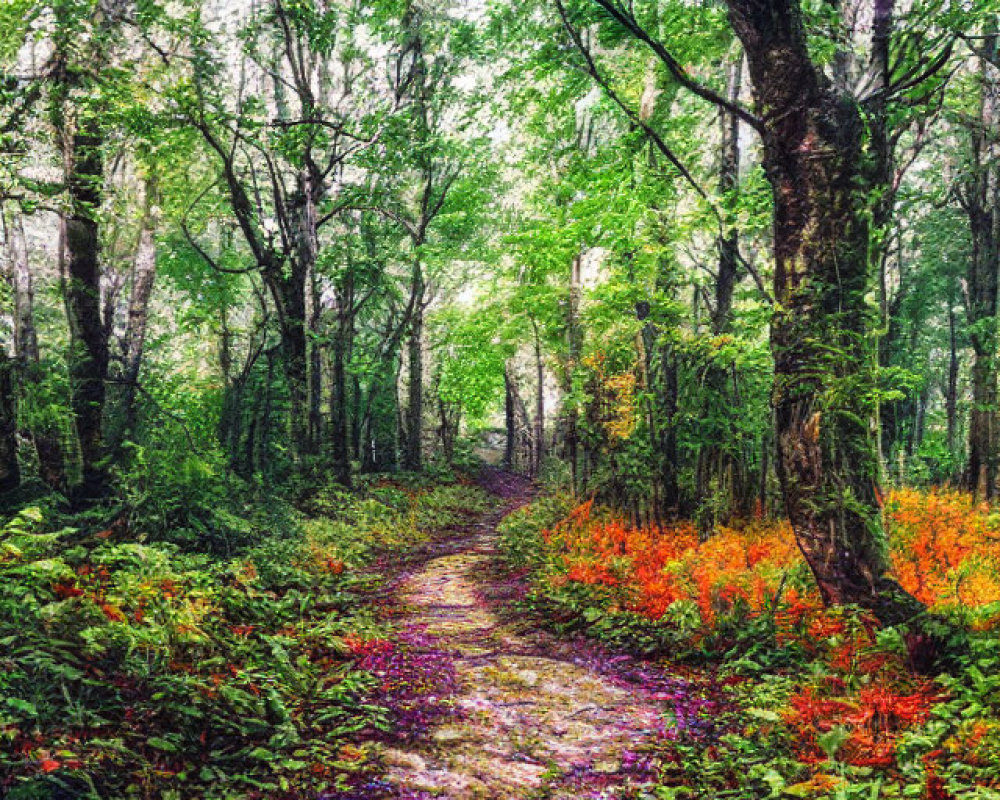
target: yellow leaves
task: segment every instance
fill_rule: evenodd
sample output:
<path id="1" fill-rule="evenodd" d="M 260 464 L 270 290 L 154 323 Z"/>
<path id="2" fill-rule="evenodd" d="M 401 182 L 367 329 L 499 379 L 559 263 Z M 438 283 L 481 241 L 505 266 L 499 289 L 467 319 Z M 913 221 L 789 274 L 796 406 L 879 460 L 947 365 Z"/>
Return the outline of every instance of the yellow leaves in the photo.
<path id="1" fill-rule="evenodd" d="M 598 411 L 598 417 L 605 433 L 612 442 L 629 440 L 636 428 L 638 419 L 637 379 L 640 369 L 638 365 L 631 365 L 627 371 L 607 375 L 605 367 L 606 363 L 603 353 L 586 356 L 581 363 L 592 374 L 594 397 L 592 401 Z"/>

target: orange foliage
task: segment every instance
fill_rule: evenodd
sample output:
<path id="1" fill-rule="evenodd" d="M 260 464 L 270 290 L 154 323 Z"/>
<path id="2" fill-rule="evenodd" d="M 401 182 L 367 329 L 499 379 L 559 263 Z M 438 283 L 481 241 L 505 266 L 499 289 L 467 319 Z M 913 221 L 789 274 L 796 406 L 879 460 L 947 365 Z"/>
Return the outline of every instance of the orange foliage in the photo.
<path id="1" fill-rule="evenodd" d="M 585 502 L 544 536 L 554 557 L 553 586 L 573 582 L 603 586 L 611 595 L 611 608 L 624 607 L 657 620 L 675 603 L 685 600 L 698 608 L 703 626 L 712 627 L 721 615 L 737 606 L 748 616 L 772 613 L 779 645 L 795 645 L 826 665 L 823 675 L 791 699 L 785 721 L 793 728 L 797 759 L 814 765 L 826 760 L 830 746 L 837 746 L 836 759 L 857 767 L 892 768 L 896 763 L 896 749 L 903 732 L 927 721 L 933 706 L 942 699 L 934 684 L 914 676 L 904 652 L 879 644 L 874 618 L 856 610 L 823 608 L 817 592 L 801 579 L 805 573 L 790 525 L 756 518 L 738 527 L 720 527 L 710 539 L 700 543 L 693 524 L 676 523 L 663 528 L 631 528 Z M 982 609 L 974 625 L 994 629 L 1000 626 L 1000 516 L 967 495 L 943 488 L 926 491 L 903 489 L 889 492 L 883 500 L 893 575 L 905 588 L 929 606 L 958 605 Z M 973 763 L 995 749 L 1000 736 L 1000 724 L 972 722 L 945 743 L 945 749 Z M 946 800 L 951 795 L 928 763 L 925 797 Z M 844 738 L 823 736 L 836 728 L 843 730 Z"/>
<path id="2" fill-rule="evenodd" d="M 567 518 L 545 534 L 546 542 L 562 555 L 566 580 L 622 588 L 626 607 L 650 618 L 658 619 L 678 600 L 690 600 L 697 604 L 704 622 L 710 624 L 718 612 L 738 602 L 745 602 L 751 610 L 760 610 L 774 597 L 784 571 L 796 562 L 799 555 L 788 525 L 770 526 L 755 524 L 741 530 L 725 528 L 706 542 L 699 542 L 695 527 L 689 523 L 676 523 L 661 529 L 651 527 L 633 528 L 614 518 L 594 516 L 592 502 L 587 502 L 573 510 Z"/>
<path id="3" fill-rule="evenodd" d="M 817 616 L 820 605 L 815 591 L 783 584 L 783 577 L 802 561 L 789 523 L 755 519 L 739 527 L 722 527 L 708 540 L 700 543 L 694 525 L 683 521 L 660 528 L 631 528 L 618 518 L 596 513 L 591 500 L 576 507 L 562 522 L 543 534 L 546 542 L 562 559 L 556 583 L 570 581 L 619 589 L 625 607 L 658 620 L 672 604 L 682 599 L 696 603 L 704 624 L 711 625 L 718 614 L 740 603 L 752 614 L 769 609 L 782 586 L 781 606 L 776 613 L 780 629 L 798 628 L 806 620 L 816 629 L 807 631 L 811 640 L 831 638 L 839 621 Z M 970 608 L 1000 602 L 1000 517 L 962 493 L 943 489 L 924 491 L 905 489 L 891 491 L 885 499 L 893 572 L 902 585 L 929 606 L 960 604 Z"/>
<path id="4" fill-rule="evenodd" d="M 890 493 L 885 509 L 890 528 L 891 555 L 894 569 L 901 584 L 922 601 L 932 606 L 953 604 L 974 607 L 1000 602 L 1000 517 L 991 513 L 988 505 L 976 503 L 970 495 L 946 489 L 923 491 L 901 489 Z"/>

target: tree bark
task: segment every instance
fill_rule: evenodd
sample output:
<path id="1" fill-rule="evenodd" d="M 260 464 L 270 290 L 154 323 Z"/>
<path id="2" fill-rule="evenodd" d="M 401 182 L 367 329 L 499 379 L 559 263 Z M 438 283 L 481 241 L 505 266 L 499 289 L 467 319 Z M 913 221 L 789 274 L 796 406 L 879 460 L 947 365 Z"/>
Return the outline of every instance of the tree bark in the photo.
<path id="1" fill-rule="evenodd" d="M 959 362 L 955 312 L 953 304 L 949 304 L 949 362 L 945 398 L 947 434 L 947 445 L 949 453 L 955 453 L 957 442 L 957 421 Z"/>
<path id="2" fill-rule="evenodd" d="M 581 279 L 582 257 L 578 255 L 573 258 L 570 269 L 569 291 L 566 322 L 568 358 L 567 365 L 567 391 L 573 393 L 576 374 L 580 367 L 583 333 L 580 324 L 579 314 L 582 291 Z M 566 457 L 570 464 L 572 491 L 578 492 L 580 482 L 579 443 L 579 421 L 578 398 L 571 397 L 566 422 Z"/>
<path id="3" fill-rule="evenodd" d="M 971 133 L 972 156 L 971 173 L 964 195 L 964 207 L 969 218 L 972 252 L 966 277 L 968 292 L 967 312 L 969 336 L 974 355 L 971 374 L 973 394 L 969 425 L 969 454 L 966 475 L 966 486 L 981 499 L 991 501 L 996 493 L 998 459 L 997 388 L 998 309 L 1000 254 L 1000 173 L 997 161 L 1000 151 L 994 142 L 992 130 L 998 118 L 1000 84 L 990 63 L 997 50 L 997 37 L 994 32 L 983 40 L 980 56 L 980 76 L 979 119 Z"/>
<path id="4" fill-rule="evenodd" d="M 504 469 L 510 470 L 514 469 L 514 460 L 516 441 L 516 424 L 512 381 L 509 369 L 505 365 L 504 374 L 505 402 L 504 406 L 505 426 L 505 446 L 503 460 Z"/>
<path id="5" fill-rule="evenodd" d="M 134 435 L 136 426 L 136 398 L 148 324 L 149 306 L 156 275 L 156 248 L 155 235 L 157 222 L 154 211 L 154 187 L 147 183 L 144 213 L 132 267 L 132 277 L 123 353 L 122 432 L 118 444 Z"/>
<path id="6" fill-rule="evenodd" d="M 719 251 L 718 270 L 715 288 L 715 304 L 712 317 L 712 330 L 717 334 L 724 332 L 729 327 L 734 289 L 741 276 L 739 256 L 739 234 L 732 214 L 727 211 L 735 201 L 739 185 L 740 148 L 739 143 L 739 120 L 736 115 L 720 109 L 721 146 L 720 152 L 719 191 L 727 210 L 718 243 Z M 742 85 L 742 54 L 740 60 L 729 66 L 727 78 L 727 95 L 731 102 L 738 102 Z"/>
<path id="7" fill-rule="evenodd" d="M 324 438 L 322 406 L 323 373 L 322 368 L 323 345 L 320 340 L 320 329 L 322 312 L 318 280 L 313 266 L 310 272 L 309 353 L 309 410 L 308 425 L 309 451 L 314 454 L 320 452 Z"/>
<path id="8" fill-rule="evenodd" d="M 101 312 L 98 212 L 102 204 L 103 184 L 102 134 L 96 121 L 84 119 L 75 130 L 63 131 L 65 177 L 69 198 L 69 210 L 65 218 L 65 266 L 64 295 L 70 331 L 68 364 L 71 392 L 70 402 L 78 436 L 81 460 L 81 481 L 73 491 L 82 501 L 95 499 L 106 495 L 108 479 L 102 427 L 108 369 L 108 342 Z"/>
<path id="9" fill-rule="evenodd" d="M 0 495 L 17 488 L 20 484 L 20 471 L 17 452 L 17 423 L 15 389 L 13 377 L 13 366 L 5 349 L 0 347 Z"/>
<path id="10" fill-rule="evenodd" d="M 334 476 L 336 481 L 345 487 L 351 485 L 349 438 L 350 434 L 347 397 L 347 374 L 346 369 L 348 337 L 349 313 L 345 308 L 338 308 L 337 328 L 334 334 L 331 355 L 332 367 L 330 443 Z"/>
<path id="11" fill-rule="evenodd" d="M 34 320 L 34 291 L 26 239 L 21 216 L 12 213 L 4 219 L 8 249 L 11 283 L 14 295 L 14 343 L 15 357 L 26 363 L 37 363 L 40 357 L 36 328 Z"/>
<path id="12" fill-rule="evenodd" d="M 15 214 L 5 219 L 11 269 L 11 283 L 14 295 L 15 314 L 14 319 L 14 357 L 20 367 L 22 399 L 29 399 L 41 382 L 42 375 L 36 325 L 34 319 L 34 291 L 26 239 L 21 218 Z M 66 487 L 66 469 L 64 452 L 59 427 L 43 419 L 34 425 L 29 432 L 38 457 L 40 477 L 48 486 L 58 491 L 64 491 Z"/>
<path id="13" fill-rule="evenodd" d="M 537 321 L 533 316 L 531 320 L 533 329 L 536 378 L 535 417 L 534 426 L 534 444 L 533 461 L 531 471 L 532 476 L 540 476 L 545 452 L 545 409 L 544 386 L 544 364 L 542 356 L 541 341 Z"/>
<path id="14" fill-rule="evenodd" d="M 368 391 L 368 410 L 366 416 L 366 429 L 365 446 L 362 461 L 362 469 L 366 472 L 394 472 L 397 468 L 397 453 L 399 436 L 397 386 L 399 369 L 398 356 L 394 354 L 387 358 L 372 377 Z"/>
<path id="15" fill-rule="evenodd" d="M 659 445 L 661 472 L 660 478 L 663 489 L 663 504 L 665 510 L 675 513 L 680 510 L 681 495 L 678 477 L 679 456 L 677 430 L 679 406 L 678 356 L 671 346 L 663 344 L 660 355 L 663 413 L 663 420 L 659 430 Z"/>
<path id="16" fill-rule="evenodd" d="M 414 298 L 413 311 L 409 327 L 406 426 L 406 435 L 404 453 L 404 469 L 411 471 L 419 471 L 422 467 L 423 399 L 423 361 L 424 287 L 422 266 L 418 260 L 414 265 L 411 291 Z"/>
<path id="17" fill-rule="evenodd" d="M 826 604 L 857 604 L 872 611 L 883 623 L 892 624 L 917 614 L 922 606 L 885 575 L 888 565 L 877 493 L 878 468 L 869 422 L 873 410 L 864 405 L 864 366 L 871 360 L 865 346 L 868 323 L 865 295 L 868 288 L 870 229 L 863 198 L 878 187 L 865 168 L 865 126 L 855 99 L 837 92 L 810 57 L 798 0 L 728 0 L 731 22 L 746 51 L 758 114 L 763 123 L 764 167 L 774 194 L 775 299 L 778 307 L 772 321 L 771 346 L 775 364 L 774 404 L 778 455 L 777 466 L 787 512 L 798 542 Z"/>

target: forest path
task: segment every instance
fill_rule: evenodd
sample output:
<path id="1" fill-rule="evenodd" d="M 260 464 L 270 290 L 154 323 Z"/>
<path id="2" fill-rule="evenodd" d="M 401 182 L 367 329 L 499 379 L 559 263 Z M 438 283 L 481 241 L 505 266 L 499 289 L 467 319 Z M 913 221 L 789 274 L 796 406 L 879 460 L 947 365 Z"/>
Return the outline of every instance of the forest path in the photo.
<path id="1" fill-rule="evenodd" d="M 496 525 L 509 512 L 531 500 L 531 485 L 516 476 L 491 469 L 486 483 L 499 497 L 498 506 L 461 532 L 448 554 L 431 559 L 399 581 L 398 590 L 404 634 L 429 642 L 452 657 L 458 684 L 449 712 L 421 737 L 387 745 L 382 754 L 385 779 L 397 797 L 410 799 L 440 797 L 458 800 L 489 798 L 632 798 L 647 796 L 638 788 L 651 780 L 647 745 L 664 731 L 657 695 L 628 669 L 638 663 L 622 657 L 612 658 L 592 646 L 561 640 L 522 622 L 501 618 L 498 613 L 521 589 L 497 574 Z"/>

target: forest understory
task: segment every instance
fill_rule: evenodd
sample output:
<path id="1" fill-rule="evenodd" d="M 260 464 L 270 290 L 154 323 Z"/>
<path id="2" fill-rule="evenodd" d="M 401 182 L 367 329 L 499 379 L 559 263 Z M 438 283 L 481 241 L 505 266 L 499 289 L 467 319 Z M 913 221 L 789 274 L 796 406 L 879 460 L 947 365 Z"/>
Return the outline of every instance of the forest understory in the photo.
<path id="1" fill-rule="evenodd" d="M 1000 800 L 1000 0 L 0 0 L 0 799 L 12 800 L 428 800 L 432 798 Z"/>
<path id="2" fill-rule="evenodd" d="M 484 466 L 475 476 L 432 482 L 382 478 L 350 494 L 318 492 L 297 532 L 286 526 L 234 558 L 193 556 L 168 543 L 133 544 L 124 530 L 44 532 L 41 510 L 24 511 L 3 531 L 3 729 L 0 781 L 4 798 L 456 798 L 748 798 L 994 797 L 1000 793 L 999 550 L 996 516 L 956 492 L 904 492 L 888 500 L 897 574 L 907 588 L 952 617 L 941 636 L 962 636 L 961 645 L 903 629 L 884 629 L 861 608 L 824 609 L 785 523 L 751 519 L 701 543 L 690 524 L 661 531 L 635 529 L 614 515 L 540 489 L 524 476 Z"/>

